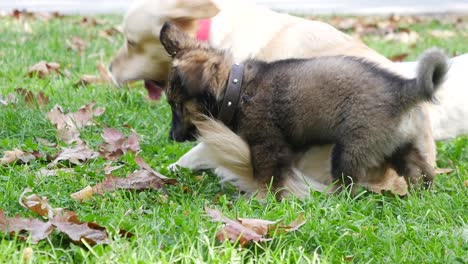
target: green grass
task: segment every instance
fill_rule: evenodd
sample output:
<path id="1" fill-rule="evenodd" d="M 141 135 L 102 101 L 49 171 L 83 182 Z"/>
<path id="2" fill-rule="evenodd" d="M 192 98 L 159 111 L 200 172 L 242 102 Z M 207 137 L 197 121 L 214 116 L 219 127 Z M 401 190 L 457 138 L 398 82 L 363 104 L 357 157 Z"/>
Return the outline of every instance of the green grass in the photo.
<path id="1" fill-rule="evenodd" d="M 193 146 L 193 144 L 178 144 L 168 140 L 170 117 L 169 107 L 164 101 L 157 103 L 147 101 L 145 91 L 139 84 L 131 89 L 118 89 L 107 85 L 73 86 L 82 74 L 95 73 L 96 62 L 107 62 L 122 43 L 119 35 L 110 41 L 98 36 L 98 31 L 120 22 L 120 17 L 105 16 L 108 25 L 85 27 L 78 24 L 78 16 L 48 21 L 29 21 L 33 33 L 25 33 L 21 23 L 10 18 L 0 18 L 0 94 L 5 95 L 20 87 L 36 91 L 42 90 L 51 99 L 44 111 L 21 104 L 0 107 L 0 153 L 14 148 L 51 152 L 36 142 L 35 137 L 56 141 L 54 128 L 47 119 L 46 113 L 55 103 L 73 112 L 80 106 L 94 100 L 98 105 L 106 108 L 105 114 L 97 119 L 97 125 L 83 129 L 82 138 L 95 148 L 100 144 L 103 125 L 129 131 L 129 125 L 139 133 L 142 147 L 141 155 L 157 170 L 180 181 L 180 185 L 170 186 L 164 191 L 121 191 L 100 196 L 81 204 L 69 198 L 71 193 L 98 182 L 104 178 L 102 158 L 74 167 L 74 173 L 45 178 L 37 178 L 34 173 L 46 166 L 46 161 L 38 160 L 26 165 L 0 166 L 0 207 L 10 216 L 17 214 L 28 216 L 33 215 L 17 203 L 18 197 L 25 188 L 32 188 L 35 193 L 48 197 L 52 206 L 68 208 L 77 212 L 81 220 L 98 222 L 113 232 L 111 244 L 88 248 L 70 243 L 65 236 L 55 233 L 47 240 L 34 244 L 17 240 L 7 235 L 0 234 L 0 263 L 22 263 L 24 249 L 29 246 L 35 251 L 31 262 L 38 263 L 157 263 L 240 263 L 341 263 L 468 263 L 468 243 L 466 234 L 468 227 L 468 193 L 464 183 L 468 176 L 468 138 L 464 137 L 438 144 L 438 166 L 456 169 L 452 174 L 438 176 L 433 190 L 418 192 L 403 198 L 366 193 L 354 199 L 345 196 L 329 196 L 314 192 L 304 200 L 289 198 L 279 202 L 270 197 L 264 200 L 251 199 L 243 196 L 230 186 L 222 186 L 214 175 L 204 172 L 201 181 L 194 177 L 203 173 L 184 170 L 174 174 L 165 168 Z M 211 221 L 204 213 L 204 206 L 218 207 L 226 216 L 291 221 L 303 212 L 308 222 L 296 232 L 276 235 L 272 241 L 240 248 L 236 244 L 216 242 L 215 234 L 220 224 Z M 422 39 L 413 46 L 370 38 L 363 39 L 372 47 L 387 56 L 410 51 L 409 59 L 414 59 L 423 49 L 436 45 L 452 53 L 468 53 L 467 32 L 457 32 L 457 36 L 449 39 L 438 39 L 428 34 L 429 30 L 439 28 L 455 30 L 454 25 L 442 25 L 435 20 L 408 26 L 420 33 Z M 26 77 L 27 68 L 40 60 L 56 61 L 71 72 L 71 77 L 56 75 L 43 79 Z M 90 43 L 83 56 L 67 49 L 66 39 L 76 35 Z M 137 167 L 130 153 L 121 159 L 129 164 L 116 174 L 124 175 Z M 130 239 L 118 237 L 115 232 L 120 228 L 128 229 L 136 235 Z"/>

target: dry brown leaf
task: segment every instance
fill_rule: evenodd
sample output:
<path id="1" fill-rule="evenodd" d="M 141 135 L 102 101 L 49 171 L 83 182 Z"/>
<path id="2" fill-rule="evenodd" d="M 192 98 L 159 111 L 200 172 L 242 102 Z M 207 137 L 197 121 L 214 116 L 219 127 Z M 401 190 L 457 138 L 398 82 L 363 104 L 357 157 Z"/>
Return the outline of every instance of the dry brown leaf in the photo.
<path id="1" fill-rule="evenodd" d="M 142 157 L 137 156 L 137 157 L 134 158 L 135 163 L 142 169 L 147 171 L 161 179 L 166 180 L 173 183 L 170 184 L 173 184 L 178 183 L 173 179 L 171 179 L 161 174 L 153 169 L 152 169 L 150 165 L 146 163 Z"/>
<path id="2" fill-rule="evenodd" d="M 111 40 L 113 36 L 118 35 L 123 33 L 119 27 L 112 27 L 107 29 L 99 31 L 99 36 L 104 38 L 108 40 Z"/>
<path id="3" fill-rule="evenodd" d="M 16 104 L 18 101 L 15 95 L 16 94 L 11 93 L 5 96 L 1 96 L 0 94 L 0 104 L 6 106 L 10 105 L 11 104 Z"/>
<path id="4" fill-rule="evenodd" d="M 70 197 L 76 201 L 81 202 L 85 200 L 89 199 L 93 196 L 94 192 L 92 187 L 90 186 L 88 186 L 83 189 L 70 195 Z"/>
<path id="5" fill-rule="evenodd" d="M 37 219 L 28 219 L 19 217 L 9 218 L 5 217 L 3 212 L 0 208 L 0 231 L 11 234 L 17 233 L 20 238 L 25 240 L 30 232 L 34 243 L 44 239 L 55 229 L 66 234 L 73 242 L 81 244 L 85 242 L 90 245 L 92 245 L 108 243 L 108 235 L 105 228 L 93 222 L 83 222 L 79 221 L 75 212 L 64 210 L 60 208 L 52 208 L 48 203 L 46 198 L 34 194 L 27 197 L 24 195 L 31 191 L 27 188 L 21 196 L 19 200 L 21 205 L 41 215 L 49 218 L 49 222 L 43 222 Z M 134 234 L 124 230 L 120 230 L 119 233 L 121 236 L 130 237 Z"/>
<path id="6" fill-rule="evenodd" d="M 55 176 L 60 173 L 73 173 L 74 171 L 74 169 L 70 168 L 49 169 L 45 168 L 41 168 L 38 172 L 35 173 L 36 177 L 48 177 Z"/>
<path id="7" fill-rule="evenodd" d="M 122 155 L 129 151 L 135 153 L 139 151 L 140 147 L 138 139 L 138 136 L 134 130 L 128 138 L 120 131 L 116 129 L 112 128 L 105 127 L 102 136 L 105 142 L 100 145 L 100 153 L 103 158 L 110 160 L 116 160 Z"/>
<path id="8" fill-rule="evenodd" d="M 96 66 L 97 72 L 98 70 L 99 75 L 95 75 L 85 74 L 81 76 L 79 81 L 74 85 L 76 86 L 86 86 L 92 84 L 103 84 L 108 83 L 112 84 L 113 82 L 112 76 L 106 66 L 102 63 L 97 63 Z"/>
<path id="9" fill-rule="evenodd" d="M 94 108 L 95 104 L 96 103 L 92 102 L 81 107 L 77 112 L 71 113 L 65 113 L 59 105 L 55 105 L 48 113 L 47 115 L 52 124 L 57 128 L 57 137 L 62 141 L 68 144 L 75 142 L 81 143 L 81 140 L 79 138 L 79 129 L 88 126 L 93 125 L 93 118 L 102 115 L 106 109 L 100 107 Z"/>
<path id="10" fill-rule="evenodd" d="M 136 157 L 135 162 L 139 165 L 141 169 L 129 174 L 124 178 L 110 175 L 106 175 L 105 180 L 92 187 L 94 194 L 102 194 L 106 192 L 112 192 L 118 189 L 135 190 L 142 190 L 151 189 L 158 190 L 164 187 L 165 184 L 169 184 L 172 185 L 178 182 L 176 179 L 167 178 L 167 177 L 154 170 L 140 157 Z"/>
<path id="11" fill-rule="evenodd" d="M 36 14 L 23 9 L 24 10 L 15 9 L 11 12 L 10 16 L 13 18 L 18 20 L 31 19 L 36 17 Z"/>
<path id="12" fill-rule="evenodd" d="M 0 231 L 13 235 L 17 232 L 18 237 L 25 240 L 31 235 L 32 242 L 35 243 L 46 238 L 54 230 L 54 226 L 49 222 L 44 222 L 40 220 L 31 218 L 28 219 L 17 216 L 12 218 L 7 218 L 4 214 L 3 210 L 0 209 Z M 27 232 L 26 234 L 23 232 Z"/>
<path id="13" fill-rule="evenodd" d="M 66 43 L 68 47 L 72 50 L 76 52 L 84 52 L 86 48 L 88 45 L 83 39 L 77 36 L 73 36 L 72 38 L 66 40 Z"/>
<path id="14" fill-rule="evenodd" d="M 409 54 L 407 53 L 400 53 L 402 54 L 397 54 L 389 57 L 390 60 L 395 62 L 399 62 L 403 61 L 407 58 Z"/>
<path id="15" fill-rule="evenodd" d="M 99 183 L 93 187 L 93 192 L 97 194 L 102 194 L 106 192 L 112 192 L 118 189 L 133 190 L 138 190 L 153 189 L 158 190 L 162 188 L 165 184 L 163 180 L 155 176 L 149 172 L 145 170 L 139 170 L 135 172 L 128 175 L 125 178 L 108 175 L 103 182 Z"/>
<path id="16" fill-rule="evenodd" d="M 234 220 L 228 218 L 222 215 L 220 211 L 216 209 L 205 208 L 206 213 L 215 221 L 224 223 L 221 229 L 216 233 L 216 238 L 221 241 L 228 239 L 232 242 L 238 241 L 243 246 L 252 241 L 256 242 L 269 241 L 273 239 L 265 237 L 273 231 L 279 232 L 278 231 L 290 232 L 295 231 L 305 224 L 302 213 L 297 220 L 293 221 L 288 225 L 278 225 L 276 221 L 272 221 L 259 219 L 241 218 Z"/>
<path id="17" fill-rule="evenodd" d="M 75 127 L 67 127 L 63 128 L 57 129 L 57 138 L 61 141 L 67 144 L 71 144 L 77 142 L 75 143 L 79 144 L 83 143 L 81 139 L 80 138 L 80 134 L 79 130 Z"/>
<path id="18" fill-rule="evenodd" d="M 241 224 L 239 221 L 233 220 L 223 216 L 221 212 L 216 209 L 212 209 L 205 207 L 206 213 L 215 221 L 224 223 L 223 227 L 216 233 L 216 238 L 221 241 L 229 240 L 234 243 L 234 242 L 239 241 L 240 245 L 244 246 L 252 241 L 257 242 L 270 241 L 271 239 L 264 238 L 263 235 L 258 233 L 254 230 Z"/>
<path id="19" fill-rule="evenodd" d="M 44 108 L 49 102 L 49 98 L 41 91 L 38 92 L 36 96 L 32 91 L 22 88 L 16 88 L 15 90 L 17 94 L 22 95 L 26 104 L 26 105 L 35 106 L 39 106 L 37 107 Z"/>
<path id="20" fill-rule="evenodd" d="M 41 156 L 39 152 L 35 151 L 36 152 L 26 152 L 16 148 L 14 150 L 8 151 L 4 151 L 4 155 L 0 160 L 0 165 L 10 164 L 16 162 L 28 163 L 32 160 L 34 160 L 39 157 Z"/>
<path id="21" fill-rule="evenodd" d="M 56 166 L 59 161 L 68 161 L 76 165 L 80 165 L 81 163 L 82 162 L 93 159 L 97 158 L 99 155 L 99 153 L 89 148 L 86 143 L 82 142 L 75 146 L 62 148 L 62 149 L 58 155 L 53 161 L 53 162 L 49 164 L 49 168 L 52 167 Z"/>
<path id="22" fill-rule="evenodd" d="M 436 168 L 435 171 L 436 174 L 446 174 L 450 173 L 454 171 L 454 169 L 448 168 Z"/>
<path id="23" fill-rule="evenodd" d="M 58 128 L 68 127 L 66 126 L 80 128 L 87 126 L 93 125 L 92 119 L 96 116 L 100 116 L 104 113 L 105 109 L 101 107 L 93 108 L 97 104 L 93 102 L 82 106 L 77 111 L 73 113 L 69 113 L 65 114 L 60 106 L 56 105 L 52 109 L 47 115 L 52 123 Z"/>
<path id="24" fill-rule="evenodd" d="M 468 189 L 468 180 L 464 180 L 466 181 L 463 183 L 465 183 L 465 187 L 467 187 Z"/>
<path id="25" fill-rule="evenodd" d="M 60 209 L 55 209 L 50 206 L 46 197 L 42 197 L 37 195 L 38 194 L 33 194 L 26 197 L 24 196 L 28 193 L 32 192 L 32 190 L 30 189 L 25 189 L 21 195 L 20 194 L 19 203 L 20 205 L 36 213 L 45 218 L 51 219 L 56 213 L 56 212 L 62 210 Z"/>
<path id="26" fill-rule="evenodd" d="M 44 78 L 44 77 L 53 73 L 60 73 L 60 64 L 53 62 L 52 62 L 41 61 L 36 64 L 30 67 L 28 71 L 28 77 L 37 76 L 40 78 Z"/>
<path id="27" fill-rule="evenodd" d="M 122 165 L 112 166 L 112 162 L 111 162 L 107 164 L 106 165 L 104 168 L 104 173 L 105 175 L 109 175 L 110 173 L 123 167 L 125 165 Z"/>
<path id="28" fill-rule="evenodd" d="M 71 240 L 76 243 L 82 243 L 83 240 L 90 245 L 102 244 L 106 244 L 109 242 L 107 233 L 105 228 L 93 222 L 82 222 L 78 220 L 76 213 L 68 211 L 61 214 L 57 215 L 50 221 L 59 231 L 64 233 L 68 235 Z"/>
<path id="29" fill-rule="evenodd" d="M 278 222 L 273 221 L 258 219 L 240 218 L 236 219 L 245 227 L 250 229 L 254 231 L 258 234 L 262 236 L 263 236 L 267 235 L 272 225 L 276 224 Z"/>
<path id="30" fill-rule="evenodd" d="M 92 17 L 87 17 L 85 16 L 81 18 L 79 22 L 81 26 L 88 26 L 93 27 L 104 24 L 104 21 L 98 20 L 97 19 Z"/>
<path id="31" fill-rule="evenodd" d="M 298 218 L 287 225 L 280 225 L 276 227 L 276 230 L 279 231 L 283 230 L 286 232 L 292 232 L 297 230 L 307 222 L 305 221 L 302 213 L 301 213 Z"/>
<path id="32" fill-rule="evenodd" d="M 103 84 L 107 81 L 100 76 L 84 74 L 84 75 L 81 76 L 79 81 L 76 84 L 75 82 L 75 86 L 87 86 L 93 84 Z"/>

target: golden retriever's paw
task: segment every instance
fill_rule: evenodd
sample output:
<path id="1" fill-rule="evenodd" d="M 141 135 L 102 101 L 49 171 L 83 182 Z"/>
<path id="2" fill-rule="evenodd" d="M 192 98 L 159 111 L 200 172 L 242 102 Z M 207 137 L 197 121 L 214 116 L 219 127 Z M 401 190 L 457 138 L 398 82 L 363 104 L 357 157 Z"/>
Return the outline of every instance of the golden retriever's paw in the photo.
<path id="1" fill-rule="evenodd" d="M 167 169 L 170 171 L 174 172 L 178 172 L 180 168 L 180 166 L 176 163 L 178 162 L 174 163 L 173 163 L 167 166 Z"/>

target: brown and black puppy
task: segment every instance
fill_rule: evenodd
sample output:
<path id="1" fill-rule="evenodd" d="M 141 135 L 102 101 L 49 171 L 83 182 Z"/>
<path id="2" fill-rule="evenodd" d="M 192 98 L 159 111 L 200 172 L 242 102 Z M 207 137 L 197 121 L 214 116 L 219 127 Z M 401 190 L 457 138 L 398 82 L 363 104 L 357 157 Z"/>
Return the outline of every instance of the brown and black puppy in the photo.
<path id="1" fill-rule="evenodd" d="M 287 175 L 292 159 L 292 155 L 315 144 L 335 144 L 332 153 L 332 176 L 346 186 L 364 179 L 371 169 L 388 165 L 393 167 L 411 183 L 430 185 L 434 177 L 434 170 L 414 145 L 419 133 L 417 122 L 412 122 L 411 110 L 424 101 L 430 101 L 444 79 L 448 68 L 446 56 L 440 50 L 429 50 L 420 58 L 417 78 L 406 79 L 361 59 L 341 56 L 285 60 L 268 63 L 254 60 L 243 61 L 243 72 L 240 99 L 232 120 L 225 124 L 247 141 L 251 150 L 255 179 L 266 184 L 273 183 L 274 188 L 281 186 L 281 175 Z M 232 67 L 236 67 L 229 52 L 214 49 L 189 37 L 167 22 L 161 30 L 161 42 L 173 59 L 167 98 L 172 108 L 173 118 L 171 137 L 179 142 L 196 137 L 196 124 L 204 121 L 200 116 L 204 115 L 216 118 L 219 113 Z"/>

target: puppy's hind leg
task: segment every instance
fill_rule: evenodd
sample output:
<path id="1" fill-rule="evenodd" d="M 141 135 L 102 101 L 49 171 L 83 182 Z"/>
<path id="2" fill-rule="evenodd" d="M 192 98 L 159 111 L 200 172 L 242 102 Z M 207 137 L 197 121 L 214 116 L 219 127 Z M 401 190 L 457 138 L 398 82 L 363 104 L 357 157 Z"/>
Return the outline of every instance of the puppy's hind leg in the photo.
<path id="1" fill-rule="evenodd" d="M 353 195 L 355 191 L 355 185 L 359 179 L 363 177 L 365 173 L 365 169 L 362 165 L 355 153 L 352 152 L 353 148 L 347 146 L 341 143 L 337 143 L 333 148 L 331 158 L 331 172 L 334 182 L 333 188 L 335 192 L 340 193 L 344 188 L 350 190 Z"/>
<path id="2" fill-rule="evenodd" d="M 431 187 L 435 176 L 435 170 L 433 166 L 425 158 L 418 149 L 414 148 L 412 144 L 409 144 L 399 148 L 393 155 L 392 158 L 392 164 L 399 175 L 404 176 L 410 188 L 417 187 L 422 187 L 426 189 Z"/>
<path id="3" fill-rule="evenodd" d="M 293 157 L 292 151 L 287 143 L 283 142 L 275 142 L 265 141 L 265 142 L 251 145 L 252 162 L 254 174 L 254 179 L 263 185 L 272 185 L 273 190 L 277 190 L 283 188 L 284 177 L 287 177 L 288 173 L 291 169 Z"/>

